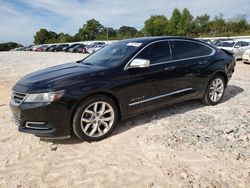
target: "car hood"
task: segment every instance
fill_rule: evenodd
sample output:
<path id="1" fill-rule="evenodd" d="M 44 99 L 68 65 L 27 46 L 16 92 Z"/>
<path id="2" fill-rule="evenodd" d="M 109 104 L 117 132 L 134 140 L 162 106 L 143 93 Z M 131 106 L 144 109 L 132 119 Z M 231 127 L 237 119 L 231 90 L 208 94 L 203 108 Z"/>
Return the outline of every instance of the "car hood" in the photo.
<path id="1" fill-rule="evenodd" d="M 95 74 L 96 72 L 100 73 L 103 68 L 101 67 L 94 66 L 90 65 L 85 65 L 81 63 L 73 62 L 75 63 L 68 63 L 48 68 L 31 73 L 25 76 L 17 82 L 18 83 L 14 86 L 13 90 L 18 90 L 18 87 L 21 88 L 22 92 L 34 91 L 39 90 L 52 90 L 65 88 L 65 86 L 78 80 L 84 81 L 85 80 L 91 76 L 96 76 Z M 26 88 L 27 91 L 23 91 L 24 89 L 22 88 Z"/>

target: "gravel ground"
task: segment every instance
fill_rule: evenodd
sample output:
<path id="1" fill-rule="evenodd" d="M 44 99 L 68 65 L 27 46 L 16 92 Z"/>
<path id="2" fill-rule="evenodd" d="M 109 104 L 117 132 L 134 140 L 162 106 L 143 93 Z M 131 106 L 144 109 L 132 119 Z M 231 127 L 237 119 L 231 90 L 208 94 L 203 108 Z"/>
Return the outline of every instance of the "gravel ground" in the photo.
<path id="1" fill-rule="evenodd" d="M 11 115 L 8 105 L 12 86 L 18 79 L 27 73 L 43 68 L 84 58 L 84 54 L 56 53 L 14 52 L 2 52 L 0 56 L 0 131 L 1 135 L 0 140 L 1 153 L 0 158 L 0 187 L 107 187 L 250 187 L 250 75 L 250 66 L 238 61 L 236 67 L 236 71 L 230 81 L 223 99 L 221 103 L 215 106 L 205 106 L 196 101 L 185 102 L 171 107 L 167 107 L 132 118 L 119 124 L 112 135 L 103 141 L 90 143 L 79 141 L 75 138 L 64 140 L 49 140 L 41 139 L 32 135 L 20 133 L 11 121 Z"/>

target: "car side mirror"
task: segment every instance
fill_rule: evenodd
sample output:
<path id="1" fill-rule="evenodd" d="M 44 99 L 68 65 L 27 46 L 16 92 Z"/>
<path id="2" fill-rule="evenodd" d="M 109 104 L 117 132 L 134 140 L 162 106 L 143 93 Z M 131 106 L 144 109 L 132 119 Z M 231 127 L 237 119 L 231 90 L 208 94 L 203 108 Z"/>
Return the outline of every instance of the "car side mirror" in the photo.
<path id="1" fill-rule="evenodd" d="M 130 63 L 129 68 L 146 68 L 150 66 L 150 60 L 146 59 L 141 59 L 137 58 L 135 59 Z"/>
<path id="2" fill-rule="evenodd" d="M 239 45 L 235 45 L 234 49 L 235 48 L 240 48 L 240 46 Z"/>

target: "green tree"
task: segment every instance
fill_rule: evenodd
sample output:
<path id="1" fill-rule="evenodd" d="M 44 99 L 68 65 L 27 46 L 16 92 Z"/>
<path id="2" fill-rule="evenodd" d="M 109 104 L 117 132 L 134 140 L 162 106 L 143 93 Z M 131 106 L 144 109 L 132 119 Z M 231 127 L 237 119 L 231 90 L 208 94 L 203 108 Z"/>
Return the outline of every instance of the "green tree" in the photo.
<path id="1" fill-rule="evenodd" d="M 190 12 L 187 8 L 184 8 L 182 12 L 182 14 L 179 24 L 179 33 L 177 34 L 181 35 L 186 36 L 191 36 L 193 34 L 195 25 L 194 24 L 193 17 Z"/>
<path id="2" fill-rule="evenodd" d="M 151 16 L 149 19 L 144 22 L 144 26 L 143 31 L 147 36 L 161 36 L 169 34 L 168 27 L 168 22 L 167 18 L 163 15 L 154 15 L 156 16 Z"/>
<path id="3" fill-rule="evenodd" d="M 95 40 L 97 36 L 98 35 L 102 33 L 104 29 L 103 25 L 100 24 L 100 22 L 94 19 L 90 19 L 92 20 L 89 20 L 84 24 L 82 28 L 80 28 L 78 33 L 76 35 L 77 39 L 80 40 Z"/>
<path id="4" fill-rule="evenodd" d="M 0 51 L 8 51 L 15 48 L 22 47 L 22 45 L 14 42 L 9 42 L 7 43 L 1 43 L 0 46 Z"/>
<path id="5" fill-rule="evenodd" d="M 37 32 L 36 33 L 34 37 L 34 44 L 43 44 L 47 41 L 45 40 L 48 40 L 49 36 L 49 32 L 45 29 L 41 28 L 43 29 L 41 29 Z"/>
<path id="6" fill-rule="evenodd" d="M 128 26 L 123 26 L 118 29 L 118 33 L 121 39 L 122 38 L 129 38 L 134 37 L 136 36 L 138 32 L 136 28 Z"/>
<path id="7" fill-rule="evenodd" d="M 105 27 L 103 30 L 103 32 L 99 34 L 96 38 L 98 40 L 113 40 L 117 38 L 117 33 L 119 32 L 111 27 Z"/>
<path id="8" fill-rule="evenodd" d="M 37 32 L 36 33 L 34 37 L 34 44 L 41 44 L 52 43 L 56 43 L 57 41 L 57 33 L 56 33 L 52 31 L 46 31 L 48 30 L 41 28 L 43 29 L 41 29 Z"/>
<path id="9" fill-rule="evenodd" d="M 242 34 L 246 33 L 247 30 L 249 30 L 249 25 L 246 19 L 246 15 L 237 15 L 237 16 L 229 20 L 226 24 L 226 33 L 229 35 L 237 34 L 244 33 Z"/>
<path id="10" fill-rule="evenodd" d="M 195 29 L 194 29 L 195 31 L 194 32 L 200 35 L 202 34 L 206 34 L 205 35 L 209 33 L 210 31 L 210 16 L 207 14 L 203 14 L 205 15 L 197 16 L 195 19 Z"/>
<path id="11" fill-rule="evenodd" d="M 216 36 L 221 35 L 223 35 L 225 31 L 226 23 L 225 19 L 223 18 L 223 14 L 220 13 L 217 17 L 216 15 L 214 19 L 211 23 L 211 30 L 212 34 Z"/>
<path id="12" fill-rule="evenodd" d="M 63 33 L 59 33 L 57 38 L 57 42 L 60 43 L 75 42 L 76 41 L 74 36 L 72 36 L 66 33 L 67 34 Z"/>
<path id="13" fill-rule="evenodd" d="M 169 20 L 163 15 L 156 15 L 152 16 L 144 22 L 144 28 L 139 31 L 136 28 L 128 26 L 123 26 L 118 29 L 115 29 L 111 27 L 105 27 L 98 21 L 94 19 L 89 20 L 81 27 L 76 35 L 72 36 L 68 34 L 62 33 L 57 34 L 57 33 L 42 28 L 35 34 L 34 39 L 34 44 L 57 43 L 72 42 L 88 40 L 112 40 L 135 37 L 148 36 L 174 35 L 189 36 L 194 37 L 217 36 L 250 35 L 250 25 L 247 20 L 245 15 L 239 15 L 227 21 L 224 19 L 222 14 L 220 14 L 211 20 L 209 14 L 204 14 L 196 17 L 195 19 L 187 8 L 184 8 L 181 13 L 179 9 L 175 8 L 172 13 L 170 20 Z"/>
<path id="14" fill-rule="evenodd" d="M 181 26 L 181 22 L 182 16 L 181 11 L 180 13 L 179 9 L 175 8 L 173 12 L 170 20 L 169 27 L 170 31 L 169 29 L 170 34 L 175 35 L 182 35 L 183 33 Z"/>

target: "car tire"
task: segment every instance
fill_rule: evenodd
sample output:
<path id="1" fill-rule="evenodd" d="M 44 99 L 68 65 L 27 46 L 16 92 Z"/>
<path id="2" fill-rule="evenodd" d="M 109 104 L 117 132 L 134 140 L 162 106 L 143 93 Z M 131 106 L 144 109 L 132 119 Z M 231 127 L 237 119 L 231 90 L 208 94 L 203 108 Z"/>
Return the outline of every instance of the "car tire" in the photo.
<path id="1" fill-rule="evenodd" d="M 114 101 L 110 98 L 104 95 L 95 95 L 93 96 L 88 98 L 83 101 L 76 110 L 76 111 L 73 118 L 73 129 L 74 133 L 80 140 L 93 141 L 98 141 L 103 139 L 107 137 L 112 131 L 116 125 L 118 121 L 118 117 L 119 115 L 117 106 Z"/>
<path id="2" fill-rule="evenodd" d="M 211 80 L 210 80 L 205 93 L 204 97 L 202 98 L 202 102 L 207 105 L 215 105 L 219 103 L 223 97 L 225 90 L 226 87 L 225 80 L 222 76 L 216 74 Z"/>

